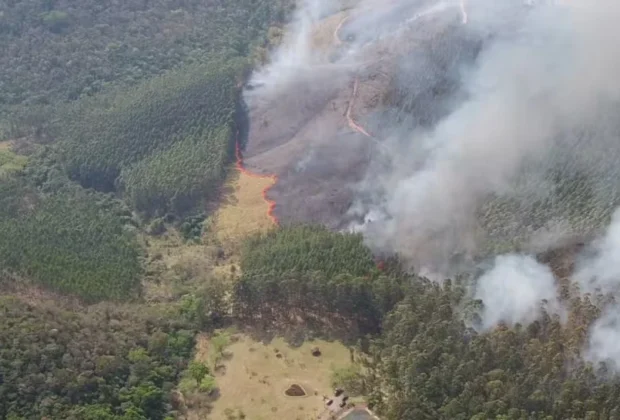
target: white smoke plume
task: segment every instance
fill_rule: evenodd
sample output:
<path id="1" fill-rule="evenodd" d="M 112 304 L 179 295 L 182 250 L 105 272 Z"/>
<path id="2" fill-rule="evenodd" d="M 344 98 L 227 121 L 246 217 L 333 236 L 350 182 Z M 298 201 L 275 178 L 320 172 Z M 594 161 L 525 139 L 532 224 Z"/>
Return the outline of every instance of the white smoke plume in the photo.
<path id="1" fill-rule="evenodd" d="M 342 71 L 343 67 L 339 68 L 326 66 L 325 59 L 322 55 L 313 49 L 311 32 L 320 20 L 344 7 L 345 1 L 305 0 L 300 3 L 292 21 L 286 30 L 282 44 L 272 55 L 270 64 L 256 72 L 252 77 L 250 84 L 261 87 L 260 95 L 262 99 L 268 100 L 286 93 L 293 96 L 297 86 L 303 83 L 313 83 L 317 71 L 332 74 L 337 70 Z M 318 90 L 321 86 L 315 86 Z"/>
<path id="2" fill-rule="evenodd" d="M 620 84 L 616 81 L 620 70 L 619 32 L 620 2 L 613 0 L 594 1 L 567 1 L 562 6 L 544 5 L 532 9 L 508 36 L 498 36 L 482 53 L 475 68 L 463 73 L 463 89 L 468 99 L 426 133 L 415 133 L 410 140 L 394 150 L 394 166 L 386 173 L 370 173 L 369 180 L 382 180 L 386 193 L 381 203 L 372 202 L 367 208 L 381 207 L 389 218 L 368 225 L 366 231 L 369 244 L 378 249 L 386 249 L 411 258 L 418 268 L 428 265 L 441 270 L 454 254 L 475 254 L 488 237 L 480 238 L 479 214 L 489 197 L 498 197 L 505 202 L 511 202 L 513 218 L 499 223 L 499 228 L 506 230 L 502 240 L 525 236 L 519 246 L 527 245 L 527 238 L 560 224 L 568 216 L 535 207 L 533 202 L 553 193 L 548 177 L 549 171 L 557 166 L 571 176 L 583 171 L 592 184 L 587 187 L 590 197 L 579 197 L 592 202 L 616 199 L 600 183 L 609 185 L 610 176 L 599 169 L 614 167 L 620 155 L 616 139 L 618 124 L 606 117 L 620 100 Z M 501 1 L 470 1 L 469 25 L 476 27 L 506 26 L 504 12 L 495 14 Z M 570 223 L 577 229 L 587 229 L 576 216 Z M 566 197 L 558 193 L 557 202 Z M 423 156 L 422 163 L 413 164 Z"/>
<path id="3" fill-rule="evenodd" d="M 611 363 L 611 368 L 616 371 L 620 371 L 620 308 L 617 304 L 608 308 L 603 314 L 590 328 L 589 343 L 585 353 L 586 359 L 596 364 L 602 362 Z"/>
<path id="4" fill-rule="evenodd" d="M 306 0 L 301 2 L 288 36 L 268 66 L 254 74 L 245 97 L 254 116 L 254 130 L 266 139 L 255 151 L 256 155 L 294 136 L 312 144 L 302 152 L 310 156 L 317 149 L 329 144 L 329 153 L 345 165 L 355 142 L 338 139 L 337 127 L 347 126 L 341 92 L 349 92 L 353 79 L 362 78 L 360 92 L 367 83 L 365 97 L 357 98 L 355 121 L 374 137 L 357 141 L 375 149 L 369 156 L 365 180 L 357 185 L 356 195 L 343 224 L 356 219 L 351 228 L 363 232 L 367 242 L 376 252 L 397 253 L 417 270 L 450 276 L 457 267 L 474 263 L 477 258 L 514 252 L 535 253 L 569 238 L 591 235 L 620 203 L 620 143 L 616 140 L 620 134 L 620 83 L 616 83 L 620 68 L 620 2 L 613 0 L 526 1 L 522 0 Z M 387 86 L 405 99 L 396 105 L 380 102 Z M 328 52 L 313 45 L 322 27 L 331 46 Z M 297 167 L 314 167 L 318 158 L 298 157 Z M 460 64 L 449 64 L 450 57 L 466 56 Z M 385 84 L 371 81 L 384 76 L 391 81 Z"/>
<path id="5" fill-rule="evenodd" d="M 577 265 L 577 269 L 574 278 L 578 281 L 583 292 L 590 293 L 600 292 L 604 294 L 618 292 L 620 288 L 620 209 L 616 209 L 612 217 L 611 222 L 604 236 L 594 242 L 587 251 L 588 255 L 582 256 Z"/>
<path id="6" fill-rule="evenodd" d="M 504 255 L 496 257 L 492 268 L 478 279 L 475 288 L 475 299 L 482 300 L 484 307 L 481 315 L 481 329 L 486 330 L 491 329 L 501 322 L 511 326 L 517 323 L 528 324 L 536 320 L 541 314 L 542 307 L 550 313 L 561 313 L 562 309 L 557 297 L 557 292 L 554 277 L 549 267 L 538 262 L 530 256 L 516 255 Z"/>
<path id="7" fill-rule="evenodd" d="M 614 299 L 618 300 L 620 289 L 620 209 L 616 209 L 612 216 L 611 221 L 604 235 L 592 243 L 579 258 L 574 278 L 578 283 L 583 293 L 611 295 Z M 620 371 L 620 305 L 616 302 L 610 304 L 605 308 L 601 317 L 590 327 L 589 338 L 585 352 L 586 358 L 596 364 L 603 362 L 611 363 L 609 367 L 615 371 Z"/>

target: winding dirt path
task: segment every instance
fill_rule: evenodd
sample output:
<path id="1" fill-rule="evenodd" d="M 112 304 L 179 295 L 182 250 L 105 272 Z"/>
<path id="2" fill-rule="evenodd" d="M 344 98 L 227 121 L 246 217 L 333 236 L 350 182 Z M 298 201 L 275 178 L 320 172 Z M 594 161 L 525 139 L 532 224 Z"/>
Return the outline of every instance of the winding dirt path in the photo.
<path id="1" fill-rule="evenodd" d="M 351 98 L 348 103 L 346 113 L 346 117 L 348 125 L 352 130 L 368 137 L 372 137 L 371 134 L 354 120 L 352 116 L 352 110 L 354 106 L 357 97 L 357 93 L 359 85 L 359 77 L 356 76 L 353 84 L 353 88 Z M 340 31 L 345 22 L 351 17 L 346 15 L 340 22 L 336 28 L 334 32 L 334 44 L 337 46 L 344 44 L 339 34 Z"/>

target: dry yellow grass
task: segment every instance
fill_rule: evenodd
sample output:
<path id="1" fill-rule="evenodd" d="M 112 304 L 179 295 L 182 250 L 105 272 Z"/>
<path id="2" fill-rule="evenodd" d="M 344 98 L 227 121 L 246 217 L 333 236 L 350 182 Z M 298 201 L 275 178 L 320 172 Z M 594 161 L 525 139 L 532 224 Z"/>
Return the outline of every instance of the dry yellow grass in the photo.
<path id="1" fill-rule="evenodd" d="M 175 294 L 175 281 L 168 281 L 182 271 L 189 271 L 187 277 L 198 278 L 210 272 L 223 277 L 229 276 L 233 269 L 238 270 L 239 246 L 244 238 L 251 234 L 273 228 L 274 224 L 267 214 L 268 205 L 263 198 L 262 191 L 273 183 L 269 178 L 253 177 L 247 174 L 232 170 L 224 188 L 225 194 L 218 209 L 212 217 L 212 221 L 207 231 L 202 245 L 184 241 L 176 230 L 170 229 L 159 237 L 148 237 L 148 254 L 152 260 L 148 267 L 158 271 L 159 282 L 148 281 L 144 283 L 146 300 L 168 299 Z M 226 260 L 218 259 L 217 254 L 220 246 L 225 250 Z"/>
<path id="2" fill-rule="evenodd" d="M 8 140 L 6 141 L 0 141 L 0 150 L 7 150 L 11 148 L 12 146 L 12 142 Z"/>
<path id="3" fill-rule="evenodd" d="M 231 191 L 224 199 L 214 218 L 213 232 L 217 238 L 226 248 L 235 247 L 246 237 L 251 234 L 267 230 L 275 226 L 267 214 L 268 205 L 263 198 L 262 191 L 273 183 L 272 179 L 255 177 L 236 171 L 231 174 L 229 179 L 226 183 L 226 190 Z"/>
<path id="4" fill-rule="evenodd" d="M 290 347 L 281 339 L 274 339 L 270 344 L 264 344 L 240 333 L 238 340 L 226 348 L 233 356 L 225 363 L 225 373 L 216 375 L 217 384 L 220 390 L 220 396 L 214 403 L 208 418 L 215 420 L 227 420 L 226 409 L 246 413 L 246 418 L 254 420 L 272 420 L 278 418 L 290 420 L 303 420 L 316 419 L 324 410 L 323 395 L 330 396 L 334 393 L 330 385 L 331 374 L 334 367 L 346 367 L 351 363 L 349 350 L 340 342 L 310 341 L 297 348 Z M 205 336 L 199 337 L 197 359 L 209 363 L 208 346 Z M 308 394 L 304 397 L 287 397 L 284 392 L 292 384 L 301 385 Z M 205 419 L 206 413 L 199 410 L 191 410 L 187 418 L 191 420 Z M 311 348 L 318 346 L 322 354 L 318 358 L 311 355 Z"/>

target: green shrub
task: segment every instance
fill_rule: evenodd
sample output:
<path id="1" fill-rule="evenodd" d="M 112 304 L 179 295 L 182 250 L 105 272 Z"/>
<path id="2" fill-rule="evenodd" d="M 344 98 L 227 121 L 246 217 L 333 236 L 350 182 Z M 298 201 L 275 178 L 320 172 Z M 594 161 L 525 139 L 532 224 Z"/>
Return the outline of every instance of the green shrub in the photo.
<path id="1" fill-rule="evenodd" d="M 331 384 L 333 388 L 343 388 L 347 394 L 351 396 L 357 396 L 364 395 L 366 392 L 364 378 L 358 365 L 352 365 L 345 368 L 334 369 L 331 376 Z"/>
<path id="2" fill-rule="evenodd" d="M 208 394 L 212 394 L 217 388 L 215 377 L 209 374 L 203 377 L 200 383 L 199 388 L 200 391 Z"/>

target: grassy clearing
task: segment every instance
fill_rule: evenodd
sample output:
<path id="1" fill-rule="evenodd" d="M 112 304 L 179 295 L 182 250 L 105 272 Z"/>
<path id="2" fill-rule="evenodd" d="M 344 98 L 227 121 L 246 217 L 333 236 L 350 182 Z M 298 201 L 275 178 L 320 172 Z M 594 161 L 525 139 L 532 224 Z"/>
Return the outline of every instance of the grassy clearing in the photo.
<path id="1" fill-rule="evenodd" d="M 268 205 L 263 198 L 262 191 L 273 183 L 272 179 L 255 177 L 236 171 L 230 175 L 225 188 L 228 192 L 223 199 L 221 205 L 214 218 L 214 224 L 210 233 L 228 250 L 234 251 L 238 250 L 238 246 L 245 237 L 251 234 L 268 230 L 274 226 L 268 215 Z"/>
<path id="2" fill-rule="evenodd" d="M 237 416 L 243 412 L 249 420 L 269 420 L 277 418 L 296 420 L 316 419 L 324 410 L 322 395 L 332 395 L 333 390 L 329 382 L 334 368 L 348 367 L 351 363 L 349 349 L 339 342 L 309 341 L 296 348 L 291 348 L 282 338 L 276 338 L 267 345 L 242 334 L 236 334 L 231 339 L 231 343 L 226 349 L 227 356 L 220 363 L 225 367 L 219 369 L 216 378 L 221 395 L 213 404 L 209 417 L 214 420 L 228 420 L 230 413 Z M 199 338 L 197 357 L 202 362 L 211 363 L 213 350 L 205 336 Z M 301 385 L 308 395 L 304 397 L 287 397 L 284 392 L 293 384 Z M 192 409 L 187 419 L 203 419 L 207 413 Z M 310 351 L 315 346 L 320 348 L 321 356 L 315 358 Z"/>
<path id="3" fill-rule="evenodd" d="M 147 270 L 143 287 L 146 301 L 169 301 L 177 298 L 201 283 L 206 278 L 218 267 L 218 247 L 214 245 L 184 241 L 180 234 L 177 230 L 170 228 L 159 237 L 143 237 L 142 240 L 147 250 Z"/>
<path id="4" fill-rule="evenodd" d="M 160 236 L 150 236 L 142 238 L 148 253 L 148 270 L 144 288 L 147 300 L 156 301 L 171 300 L 178 296 L 210 274 L 227 277 L 239 269 L 239 251 L 241 243 L 247 236 L 257 232 L 265 232 L 272 228 L 273 224 L 267 214 L 268 204 L 263 200 L 262 191 L 273 182 L 267 178 L 258 178 L 232 170 L 224 187 L 225 193 L 216 212 L 205 221 L 204 237 L 200 243 L 185 241 L 176 229 L 170 228 Z"/>

